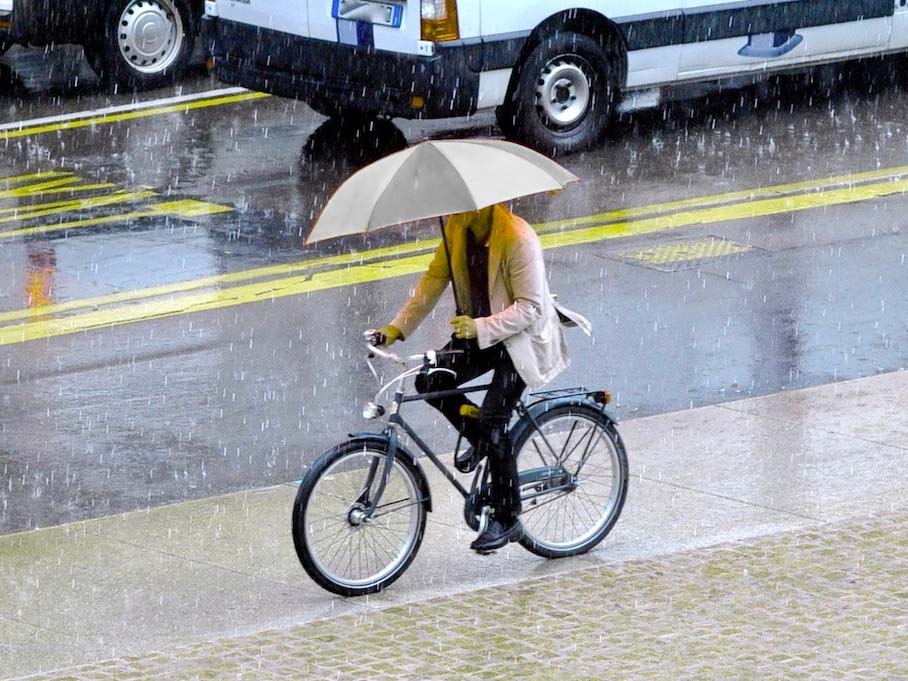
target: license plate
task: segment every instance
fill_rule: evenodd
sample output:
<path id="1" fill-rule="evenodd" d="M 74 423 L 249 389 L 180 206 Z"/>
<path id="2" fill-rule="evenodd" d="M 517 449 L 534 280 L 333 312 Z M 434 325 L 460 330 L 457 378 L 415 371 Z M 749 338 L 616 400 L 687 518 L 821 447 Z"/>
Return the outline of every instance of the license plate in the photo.
<path id="1" fill-rule="evenodd" d="M 383 2 L 373 2 L 369 0 L 334 0 L 332 14 L 334 18 L 399 28 L 402 23 L 404 6 L 399 4 Z"/>

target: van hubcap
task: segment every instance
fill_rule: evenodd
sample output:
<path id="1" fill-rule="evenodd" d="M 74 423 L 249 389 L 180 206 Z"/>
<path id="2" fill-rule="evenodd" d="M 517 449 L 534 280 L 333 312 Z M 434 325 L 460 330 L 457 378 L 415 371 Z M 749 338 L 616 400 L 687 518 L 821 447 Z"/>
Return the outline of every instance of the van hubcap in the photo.
<path id="1" fill-rule="evenodd" d="M 121 16 L 117 27 L 118 33 L 118 46 L 123 57 L 135 71 L 145 74 L 155 74 L 160 73 L 172 65 L 180 51 L 184 37 L 184 29 L 182 20 L 171 0 L 136 0 L 127 5 Z"/>
<path id="2" fill-rule="evenodd" d="M 547 63 L 537 80 L 536 95 L 537 110 L 545 123 L 550 127 L 563 128 L 572 127 L 582 120 L 590 108 L 592 89 L 590 79 L 587 74 L 591 72 L 589 65 L 577 55 L 556 57 Z"/>

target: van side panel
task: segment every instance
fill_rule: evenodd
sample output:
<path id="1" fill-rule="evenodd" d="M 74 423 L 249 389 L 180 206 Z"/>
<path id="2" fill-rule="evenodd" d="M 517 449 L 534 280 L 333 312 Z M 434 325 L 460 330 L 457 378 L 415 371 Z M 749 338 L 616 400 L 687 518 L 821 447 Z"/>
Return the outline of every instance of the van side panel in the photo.
<path id="1" fill-rule="evenodd" d="M 515 3 L 511 0 L 481 0 L 482 32 L 487 39 L 496 35 L 523 31 L 528 33 L 548 18 L 567 10 L 578 9 L 591 10 L 613 20 L 619 17 L 657 17 L 667 13 L 680 14 L 679 0 L 654 0 L 650 2 L 641 2 L 637 0 L 582 0 L 578 1 L 562 0 L 520 0 L 519 11 L 515 11 Z"/>
<path id="2" fill-rule="evenodd" d="M 251 2 L 238 2 L 234 0 L 224 2 L 218 2 L 219 15 L 230 20 L 301 36 L 309 36 L 309 30 L 307 0 L 255 0 Z"/>

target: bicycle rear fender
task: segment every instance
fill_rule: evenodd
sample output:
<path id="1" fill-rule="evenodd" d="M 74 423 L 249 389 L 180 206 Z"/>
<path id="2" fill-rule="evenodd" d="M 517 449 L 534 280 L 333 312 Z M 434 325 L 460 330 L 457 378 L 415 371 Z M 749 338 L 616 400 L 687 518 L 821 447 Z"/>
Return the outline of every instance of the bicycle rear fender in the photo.
<path id="1" fill-rule="evenodd" d="M 432 512 L 431 494 L 429 484 L 423 469 L 414 455 L 401 444 L 398 439 L 396 446 L 396 456 L 406 459 L 412 466 L 416 473 L 420 493 L 424 498 L 426 511 Z M 392 439 L 384 433 L 363 432 L 349 434 L 349 441 L 363 444 L 390 447 Z"/>
<path id="2" fill-rule="evenodd" d="M 577 394 L 558 398 L 540 400 L 529 405 L 526 408 L 533 421 L 537 420 L 542 413 L 563 407 L 575 407 L 579 410 L 585 410 L 601 415 L 614 427 L 618 421 L 608 413 L 603 405 L 582 394 Z M 511 442 L 517 442 L 527 428 L 533 427 L 532 420 L 525 418 L 519 418 L 511 433 Z"/>

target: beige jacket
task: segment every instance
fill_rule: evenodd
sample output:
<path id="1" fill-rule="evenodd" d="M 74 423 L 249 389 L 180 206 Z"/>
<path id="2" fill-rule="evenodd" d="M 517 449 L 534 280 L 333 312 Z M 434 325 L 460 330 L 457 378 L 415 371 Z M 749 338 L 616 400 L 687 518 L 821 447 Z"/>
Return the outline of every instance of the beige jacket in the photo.
<path id="1" fill-rule="evenodd" d="M 504 343 L 517 371 L 531 389 L 536 389 L 552 380 L 569 365 L 559 313 L 563 313 L 565 325 L 578 325 L 588 332 L 588 322 L 578 315 L 557 307 L 548 287 L 539 239 L 531 227 L 523 220 L 499 204 L 493 210 L 492 227 L 489 239 L 489 299 L 492 315 L 476 319 L 478 345 L 484 349 L 500 342 Z M 440 244 L 428 269 L 417 285 L 415 291 L 391 323 L 408 338 L 434 307 L 451 279 L 443 244 Z M 448 220 L 445 230 L 456 288 L 463 308 L 468 310 L 470 284 L 466 258 L 466 227 L 461 217 L 455 216 Z"/>

